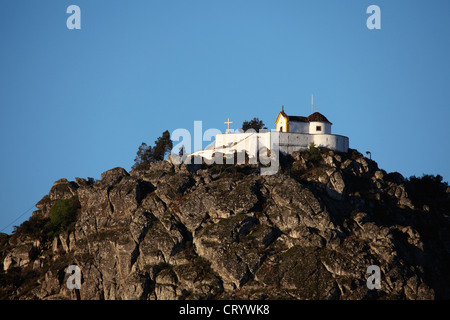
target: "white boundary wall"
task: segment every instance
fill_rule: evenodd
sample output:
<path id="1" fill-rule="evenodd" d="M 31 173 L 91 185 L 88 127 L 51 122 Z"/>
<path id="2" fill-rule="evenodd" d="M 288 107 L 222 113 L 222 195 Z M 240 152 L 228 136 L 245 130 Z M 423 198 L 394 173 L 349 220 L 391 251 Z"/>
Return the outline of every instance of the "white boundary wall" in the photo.
<path id="1" fill-rule="evenodd" d="M 276 140 L 278 136 L 278 142 L 279 150 L 285 153 L 290 153 L 307 148 L 312 141 L 318 147 L 323 147 L 342 152 L 347 152 L 349 147 L 349 138 L 344 136 L 331 134 L 316 134 L 298 133 L 272 132 L 258 133 L 235 133 L 217 134 L 213 146 L 205 149 L 194 152 L 189 156 L 200 156 L 207 159 L 212 159 L 214 153 L 232 154 L 230 153 L 246 151 L 250 157 L 257 157 L 260 149 L 265 147 L 271 150 L 271 145 L 277 144 Z"/>
<path id="2" fill-rule="evenodd" d="M 279 140 L 280 151 L 287 153 L 291 153 L 295 151 L 307 148 L 312 141 L 318 147 L 325 147 L 334 150 L 342 152 L 347 152 L 349 147 L 349 138 L 344 136 L 339 135 L 327 134 L 314 134 L 292 133 L 280 133 L 279 137 L 280 141 Z"/>

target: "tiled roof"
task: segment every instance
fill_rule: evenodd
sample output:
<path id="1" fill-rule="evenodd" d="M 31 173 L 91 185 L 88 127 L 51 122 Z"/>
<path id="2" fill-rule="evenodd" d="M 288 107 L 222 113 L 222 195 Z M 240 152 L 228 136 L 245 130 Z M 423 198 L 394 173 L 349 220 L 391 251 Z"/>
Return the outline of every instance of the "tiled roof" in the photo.
<path id="1" fill-rule="evenodd" d="M 307 117 L 299 116 L 288 116 L 289 120 L 291 121 L 304 122 L 308 122 L 308 121 Z"/>
<path id="2" fill-rule="evenodd" d="M 283 109 L 281 112 L 280 112 L 282 116 L 286 118 L 290 121 L 297 122 L 326 122 L 332 124 L 325 116 L 318 112 L 317 111 L 307 117 L 299 116 L 287 116 Z"/>
<path id="3" fill-rule="evenodd" d="M 331 123 L 325 116 L 320 113 L 316 111 L 316 112 L 307 117 L 308 121 L 311 122 L 326 122 Z"/>

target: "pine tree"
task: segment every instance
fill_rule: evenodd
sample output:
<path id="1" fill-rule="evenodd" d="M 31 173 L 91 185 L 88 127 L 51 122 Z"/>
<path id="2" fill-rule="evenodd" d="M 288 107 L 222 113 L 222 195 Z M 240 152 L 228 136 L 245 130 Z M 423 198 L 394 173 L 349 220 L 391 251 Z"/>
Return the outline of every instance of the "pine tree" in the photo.
<path id="1" fill-rule="evenodd" d="M 172 140 L 170 138 L 170 134 L 167 130 L 162 133 L 162 136 L 156 139 L 154 147 L 150 146 L 143 142 L 142 143 L 137 152 L 134 160 L 135 162 L 131 169 L 146 170 L 151 162 L 162 161 L 166 155 L 166 154 L 170 152 L 173 146 Z"/>
<path id="2" fill-rule="evenodd" d="M 160 161 L 164 160 L 165 155 L 171 151 L 173 146 L 172 140 L 170 139 L 170 135 L 169 131 L 165 130 L 167 131 L 163 132 L 162 136 L 158 138 L 155 142 L 155 147 L 154 147 L 152 152 L 153 160 L 156 161 Z"/>

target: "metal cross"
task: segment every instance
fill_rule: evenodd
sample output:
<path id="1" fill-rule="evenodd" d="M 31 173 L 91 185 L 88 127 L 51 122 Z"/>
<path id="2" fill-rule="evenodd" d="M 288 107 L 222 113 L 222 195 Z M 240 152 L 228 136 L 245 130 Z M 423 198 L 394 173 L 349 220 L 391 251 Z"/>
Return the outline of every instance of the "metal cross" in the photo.
<path id="1" fill-rule="evenodd" d="M 223 122 L 228 125 L 227 133 L 231 132 L 230 131 L 230 124 L 234 122 L 230 122 L 229 117 L 227 122 Z"/>

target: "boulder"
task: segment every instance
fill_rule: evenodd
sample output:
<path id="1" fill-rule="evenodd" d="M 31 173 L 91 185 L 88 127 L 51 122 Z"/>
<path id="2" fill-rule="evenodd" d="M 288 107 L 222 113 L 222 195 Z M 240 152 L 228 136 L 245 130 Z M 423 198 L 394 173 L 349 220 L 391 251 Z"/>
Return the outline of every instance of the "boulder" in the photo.
<path id="1" fill-rule="evenodd" d="M 108 186 L 112 186 L 118 183 L 125 177 L 129 176 L 128 172 L 124 169 L 120 167 L 117 167 L 106 171 L 101 174 L 101 179 L 100 181 L 103 185 Z"/>
<path id="2" fill-rule="evenodd" d="M 67 179 L 63 178 L 55 182 L 50 190 L 49 195 L 50 200 L 55 201 L 53 200 L 64 199 L 69 199 L 76 195 L 78 186 L 77 184 L 73 182 L 69 182 Z"/>
<path id="3" fill-rule="evenodd" d="M 328 195 L 332 198 L 336 200 L 343 200 L 345 196 L 344 192 L 346 187 L 344 179 L 341 172 L 339 171 L 332 171 L 330 172 L 329 173 L 329 181 L 326 185 L 326 190 Z"/>

